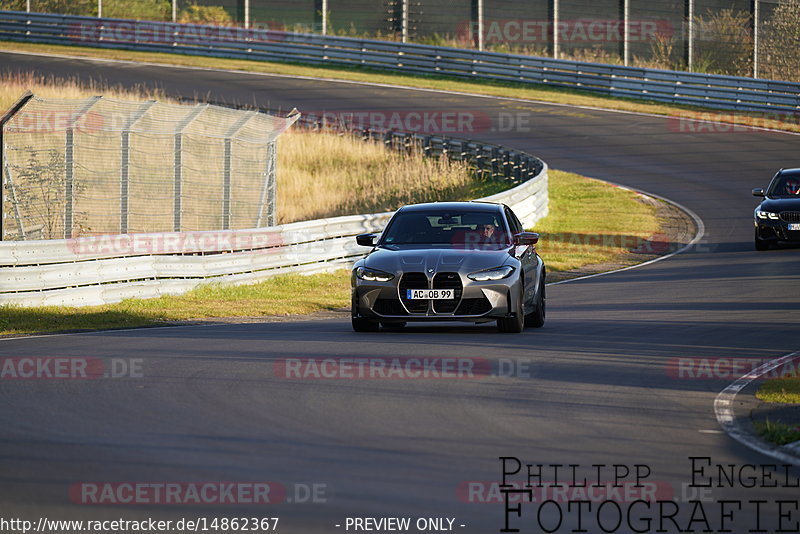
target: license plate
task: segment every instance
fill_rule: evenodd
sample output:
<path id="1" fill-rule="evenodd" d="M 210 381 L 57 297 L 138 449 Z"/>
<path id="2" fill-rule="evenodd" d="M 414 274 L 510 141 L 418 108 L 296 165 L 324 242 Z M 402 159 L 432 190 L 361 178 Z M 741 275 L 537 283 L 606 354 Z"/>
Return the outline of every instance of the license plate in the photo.
<path id="1" fill-rule="evenodd" d="M 407 300 L 429 299 L 438 300 L 442 300 L 455 299 L 454 290 L 450 289 L 425 289 L 423 290 L 407 289 Z"/>
<path id="2" fill-rule="evenodd" d="M 795 223 L 791 224 L 788 224 L 788 230 L 793 231 L 800 231 L 800 223 Z"/>

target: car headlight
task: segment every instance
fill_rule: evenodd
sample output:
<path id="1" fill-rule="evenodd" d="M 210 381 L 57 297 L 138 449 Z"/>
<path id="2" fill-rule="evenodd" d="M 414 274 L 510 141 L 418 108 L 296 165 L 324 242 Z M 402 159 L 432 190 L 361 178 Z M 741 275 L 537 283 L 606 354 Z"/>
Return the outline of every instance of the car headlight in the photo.
<path id="1" fill-rule="evenodd" d="M 757 210 L 756 213 L 757 217 L 761 219 L 770 219 L 777 220 L 780 216 L 776 213 L 759 210 Z"/>
<path id="2" fill-rule="evenodd" d="M 358 278 L 366 281 L 370 281 L 387 282 L 393 279 L 395 275 L 378 270 L 362 267 L 358 267 L 355 273 Z"/>
<path id="3" fill-rule="evenodd" d="M 483 281 L 498 280 L 506 278 L 514 272 L 514 267 L 506 265 L 507 266 L 496 267 L 471 273 L 467 275 L 468 278 L 475 281 Z"/>

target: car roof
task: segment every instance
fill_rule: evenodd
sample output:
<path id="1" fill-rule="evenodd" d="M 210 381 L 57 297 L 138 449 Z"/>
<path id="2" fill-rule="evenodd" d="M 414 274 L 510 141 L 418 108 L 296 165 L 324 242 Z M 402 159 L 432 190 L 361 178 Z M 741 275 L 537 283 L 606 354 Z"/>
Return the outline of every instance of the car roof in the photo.
<path id="1" fill-rule="evenodd" d="M 415 204 L 403 206 L 399 211 L 407 212 L 408 211 L 429 211 L 433 210 L 440 211 L 463 211 L 493 213 L 502 212 L 502 205 L 496 203 L 476 201 L 468 202 L 436 202 Z"/>
<path id="2" fill-rule="evenodd" d="M 800 174 L 800 168 L 788 168 L 786 169 L 782 169 L 779 173 L 780 175 L 789 174 Z"/>

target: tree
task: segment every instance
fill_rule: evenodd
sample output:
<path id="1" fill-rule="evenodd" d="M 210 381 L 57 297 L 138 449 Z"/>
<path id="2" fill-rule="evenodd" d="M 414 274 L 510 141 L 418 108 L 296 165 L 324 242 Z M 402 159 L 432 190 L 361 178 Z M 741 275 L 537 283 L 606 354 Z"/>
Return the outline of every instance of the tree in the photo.
<path id="1" fill-rule="evenodd" d="M 762 32 L 761 63 L 762 63 L 761 76 L 776 79 L 791 81 L 800 81 L 800 0 L 785 0 L 776 7 L 772 15 L 765 25 Z"/>

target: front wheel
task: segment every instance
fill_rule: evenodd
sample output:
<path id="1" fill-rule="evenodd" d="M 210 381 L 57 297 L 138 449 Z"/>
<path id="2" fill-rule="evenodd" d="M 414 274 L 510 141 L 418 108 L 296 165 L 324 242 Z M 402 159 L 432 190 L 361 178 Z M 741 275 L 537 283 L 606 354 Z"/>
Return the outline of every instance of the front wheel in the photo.
<path id="1" fill-rule="evenodd" d="M 376 321 L 361 317 L 352 317 L 352 327 L 354 331 L 359 332 L 376 332 L 380 330 L 380 325 L 378 321 Z"/>
<path id="2" fill-rule="evenodd" d="M 769 243 L 766 241 L 758 237 L 758 231 L 756 228 L 754 241 L 755 249 L 758 251 L 764 251 L 769 249 Z"/>
<path id="3" fill-rule="evenodd" d="M 544 280 L 543 279 L 537 292 L 536 303 L 534 311 L 525 316 L 525 326 L 539 328 L 543 326 L 545 322 L 546 310 L 546 297 Z"/>
<path id="4" fill-rule="evenodd" d="M 519 333 L 523 331 L 525 324 L 525 319 L 523 307 L 523 301 L 524 289 L 523 289 L 517 300 L 517 308 L 513 316 L 502 318 L 497 320 L 497 327 L 500 332 L 507 333 Z"/>

